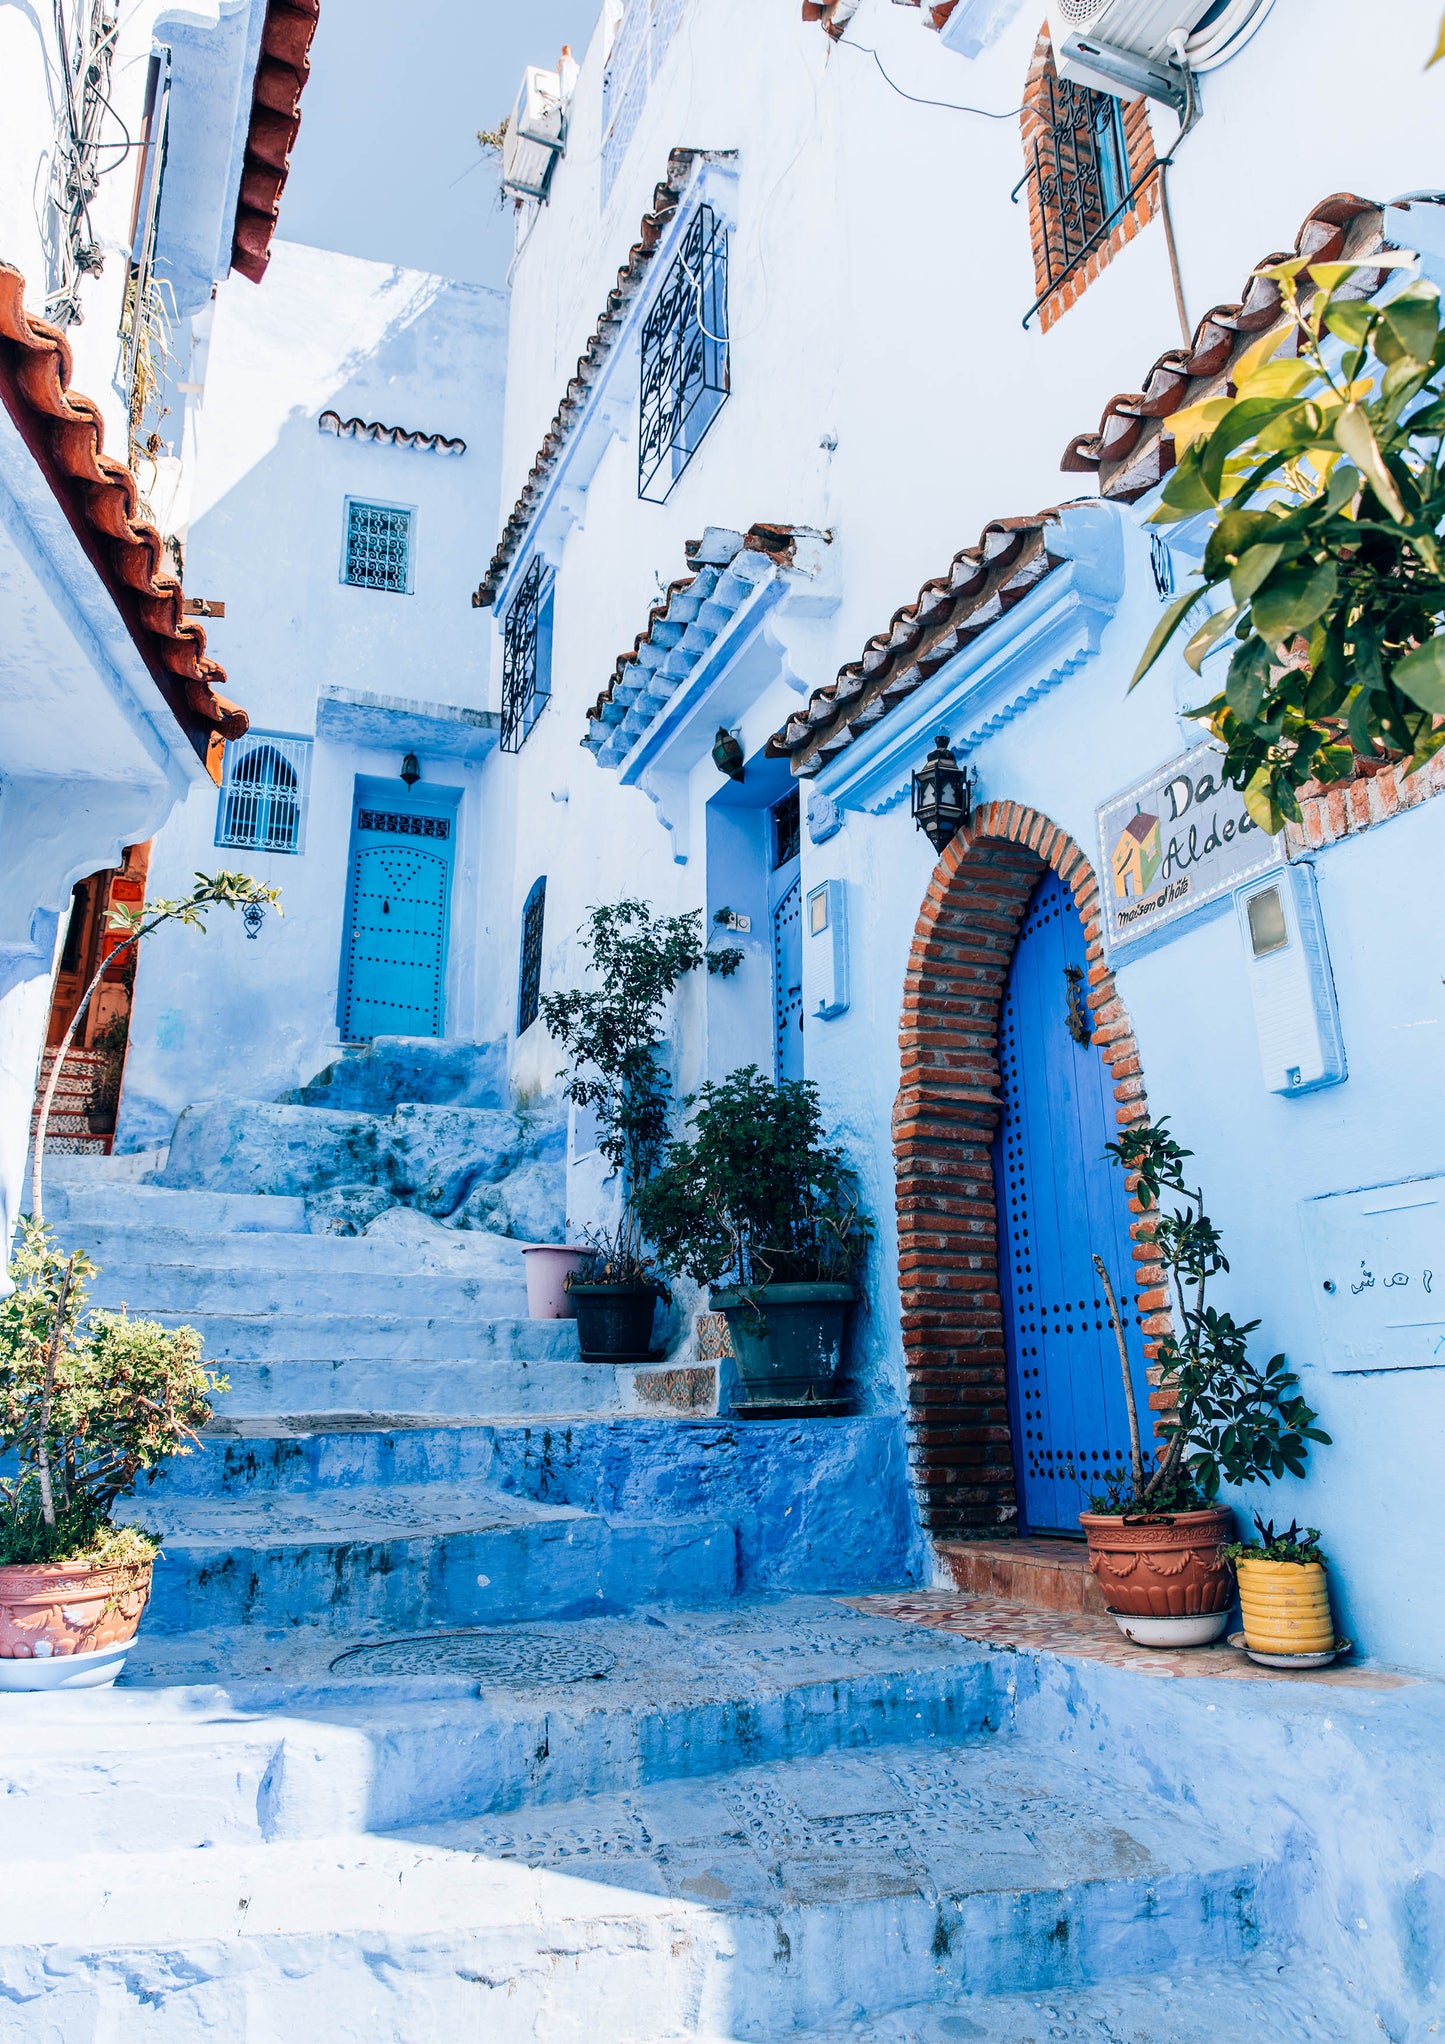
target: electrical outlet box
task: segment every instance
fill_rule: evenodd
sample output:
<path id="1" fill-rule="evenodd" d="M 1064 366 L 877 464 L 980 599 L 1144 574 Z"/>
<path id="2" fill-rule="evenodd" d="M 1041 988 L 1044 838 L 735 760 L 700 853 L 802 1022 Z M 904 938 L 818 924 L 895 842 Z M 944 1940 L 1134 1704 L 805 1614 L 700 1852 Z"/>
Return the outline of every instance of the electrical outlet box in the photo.
<path id="1" fill-rule="evenodd" d="M 1336 999 L 1312 865 L 1305 862 L 1278 867 L 1237 890 L 1236 900 L 1265 1083 L 1271 1091 L 1296 1095 L 1345 1080 L 1347 1068 Z"/>
<path id="2" fill-rule="evenodd" d="M 809 980 L 819 993 L 812 1012 L 820 1019 L 832 1019 L 846 1012 L 849 1002 L 845 883 L 840 879 L 830 879 L 808 892 L 805 905 L 805 933 L 809 948 Z"/>

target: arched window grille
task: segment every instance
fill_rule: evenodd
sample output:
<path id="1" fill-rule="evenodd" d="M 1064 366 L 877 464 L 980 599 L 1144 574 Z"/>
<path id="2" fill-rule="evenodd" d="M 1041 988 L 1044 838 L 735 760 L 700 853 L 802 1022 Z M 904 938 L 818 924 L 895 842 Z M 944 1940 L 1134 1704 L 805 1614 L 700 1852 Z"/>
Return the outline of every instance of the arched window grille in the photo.
<path id="1" fill-rule="evenodd" d="M 539 1013 L 543 931 L 545 908 L 546 879 L 544 875 L 534 883 L 524 905 L 521 936 L 517 1032 L 520 1037 L 535 1021 Z"/>
<path id="2" fill-rule="evenodd" d="M 227 746 L 225 777 L 221 792 L 216 840 L 218 845 L 294 854 L 301 853 L 311 745 L 309 739 L 253 732 Z"/>

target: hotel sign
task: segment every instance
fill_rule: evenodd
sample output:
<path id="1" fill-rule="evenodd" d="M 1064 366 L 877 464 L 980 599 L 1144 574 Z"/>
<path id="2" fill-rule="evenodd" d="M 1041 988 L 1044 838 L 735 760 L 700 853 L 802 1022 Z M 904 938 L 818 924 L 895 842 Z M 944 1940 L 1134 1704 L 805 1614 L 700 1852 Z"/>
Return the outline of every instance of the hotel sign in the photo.
<path id="1" fill-rule="evenodd" d="M 1283 860 L 1283 838 L 1265 834 L 1248 815 L 1239 792 L 1221 780 L 1222 753 L 1206 742 L 1160 767 L 1143 781 L 1105 802 L 1097 811 L 1106 947 L 1111 955 L 1167 931 L 1194 911 Z"/>

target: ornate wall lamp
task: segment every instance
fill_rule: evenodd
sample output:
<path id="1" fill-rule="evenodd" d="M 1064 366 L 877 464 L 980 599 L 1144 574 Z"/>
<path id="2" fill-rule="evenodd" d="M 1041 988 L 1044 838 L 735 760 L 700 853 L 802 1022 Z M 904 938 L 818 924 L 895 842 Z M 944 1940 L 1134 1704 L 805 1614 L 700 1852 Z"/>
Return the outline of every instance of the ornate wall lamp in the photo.
<path id="1" fill-rule="evenodd" d="M 742 782 L 745 774 L 744 754 L 737 737 L 725 728 L 719 728 L 712 750 L 712 758 L 719 771 L 734 781 Z"/>
<path id="2" fill-rule="evenodd" d="M 403 760 L 399 776 L 410 790 L 421 778 L 419 762 L 414 752 L 408 752 Z"/>
<path id="3" fill-rule="evenodd" d="M 941 853 L 960 828 L 967 828 L 971 820 L 974 775 L 971 767 L 959 765 L 951 748 L 947 734 L 939 734 L 924 764 L 912 774 L 912 812 L 916 826 L 926 834 L 936 851 Z"/>

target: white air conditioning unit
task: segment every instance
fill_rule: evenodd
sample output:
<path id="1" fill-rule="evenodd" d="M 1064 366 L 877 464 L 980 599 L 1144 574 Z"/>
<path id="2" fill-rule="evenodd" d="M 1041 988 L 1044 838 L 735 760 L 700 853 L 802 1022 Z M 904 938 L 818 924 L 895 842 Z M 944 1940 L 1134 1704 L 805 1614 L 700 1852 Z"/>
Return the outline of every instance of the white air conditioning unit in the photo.
<path id="1" fill-rule="evenodd" d="M 529 65 L 524 72 L 516 104 L 509 122 L 502 150 L 502 187 L 513 196 L 540 200 L 545 198 L 554 163 L 565 150 L 566 106 L 560 73 Z"/>
<path id="2" fill-rule="evenodd" d="M 1179 108 L 1185 100 L 1182 60 L 1190 70 L 1210 69 L 1234 53 L 1268 14 L 1273 0 L 1049 0 L 1048 18 L 1056 66 L 1062 78 L 1117 96 L 1160 98 Z"/>

